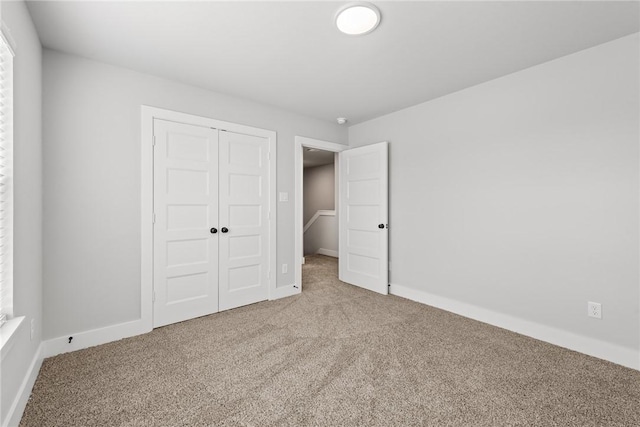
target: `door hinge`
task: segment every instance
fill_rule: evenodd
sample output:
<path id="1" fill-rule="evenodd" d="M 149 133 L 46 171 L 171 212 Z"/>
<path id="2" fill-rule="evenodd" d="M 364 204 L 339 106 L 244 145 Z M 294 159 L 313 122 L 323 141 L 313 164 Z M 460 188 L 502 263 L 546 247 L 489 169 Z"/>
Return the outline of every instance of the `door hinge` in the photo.
<path id="1" fill-rule="evenodd" d="M 152 146 L 155 146 L 156 144 L 156 137 L 157 136 L 153 135 L 152 140 Z"/>
<path id="2" fill-rule="evenodd" d="M 152 223 L 155 224 L 156 220 L 156 214 L 154 213 L 152 213 Z"/>
<path id="3" fill-rule="evenodd" d="M 267 153 L 267 158 L 269 161 L 271 156 L 269 155 L 271 154 L 270 151 Z"/>
<path id="4" fill-rule="evenodd" d="M 156 294 L 155 289 L 152 294 L 152 302 L 155 302 L 156 300 Z"/>

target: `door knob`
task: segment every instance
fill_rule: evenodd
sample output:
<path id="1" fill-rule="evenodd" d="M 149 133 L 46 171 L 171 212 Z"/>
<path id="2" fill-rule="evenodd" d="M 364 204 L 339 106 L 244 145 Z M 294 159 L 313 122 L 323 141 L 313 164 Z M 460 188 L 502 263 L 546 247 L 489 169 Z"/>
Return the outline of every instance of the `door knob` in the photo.
<path id="1" fill-rule="evenodd" d="M 378 227 L 380 229 L 384 229 L 385 227 L 385 225 L 383 224 L 379 224 Z"/>
<path id="2" fill-rule="evenodd" d="M 222 227 L 221 230 L 222 233 L 227 233 L 229 231 L 228 228 L 224 227 Z"/>
<path id="3" fill-rule="evenodd" d="M 218 232 L 217 228 L 213 227 L 215 228 L 211 228 L 210 231 L 211 234 L 216 234 Z"/>

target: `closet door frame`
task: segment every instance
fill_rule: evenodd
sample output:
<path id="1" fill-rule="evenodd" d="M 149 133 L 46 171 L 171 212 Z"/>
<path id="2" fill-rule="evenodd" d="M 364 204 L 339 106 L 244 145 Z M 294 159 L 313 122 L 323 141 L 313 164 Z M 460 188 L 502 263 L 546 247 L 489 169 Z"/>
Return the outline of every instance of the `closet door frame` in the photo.
<path id="1" fill-rule="evenodd" d="M 153 172 L 154 120 L 158 119 L 230 131 L 267 138 L 269 142 L 269 181 L 268 185 L 269 215 L 269 275 L 268 296 L 269 300 L 277 299 L 276 289 L 277 270 L 276 268 L 277 254 L 276 230 L 277 218 L 276 163 L 276 147 L 277 137 L 275 131 L 252 127 L 150 106 L 142 105 L 141 110 L 141 282 L 141 312 L 142 330 L 147 331 L 153 330 L 153 294 L 154 286 L 153 281 L 154 259 L 153 248 L 154 226 L 154 176 Z"/>

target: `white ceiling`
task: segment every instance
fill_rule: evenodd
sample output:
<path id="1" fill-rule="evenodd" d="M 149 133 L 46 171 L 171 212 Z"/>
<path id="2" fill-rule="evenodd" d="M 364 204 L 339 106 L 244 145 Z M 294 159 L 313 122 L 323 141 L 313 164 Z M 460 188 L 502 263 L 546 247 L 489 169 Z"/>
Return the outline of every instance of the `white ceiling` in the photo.
<path id="1" fill-rule="evenodd" d="M 391 112 L 639 31 L 639 2 L 631 2 L 530 2 L 431 2 L 374 2 L 382 13 L 382 22 L 377 30 L 366 36 L 346 36 L 337 31 L 333 22 L 335 12 L 343 2 L 107 2 L 29 1 L 28 6 L 44 46 L 291 110 L 310 116 L 332 121 L 343 115 L 352 124 Z"/>

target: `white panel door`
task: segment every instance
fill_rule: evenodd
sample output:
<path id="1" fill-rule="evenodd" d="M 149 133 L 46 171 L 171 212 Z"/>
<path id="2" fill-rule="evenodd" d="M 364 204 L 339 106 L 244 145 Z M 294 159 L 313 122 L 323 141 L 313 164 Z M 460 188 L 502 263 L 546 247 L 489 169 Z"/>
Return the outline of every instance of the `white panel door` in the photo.
<path id="1" fill-rule="evenodd" d="M 155 119 L 154 124 L 154 210 L 155 214 L 154 235 L 154 327 L 161 326 L 213 313 L 218 311 L 218 247 L 219 233 L 213 234 L 212 227 L 218 227 L 218 131 L 214 129 Z"/>
<path id="2" fill-rule="evenodd" d="M 339 153 L 339 190 L 340 194 L 339 217 L 339 277 L 342 281 L 384 294 L 388 294 L 388 144 L 383 142 L 375 144 L 346 150 Z"/>
<path id="3" fill-rule="evenodd" d="M 219 302 L 221 311 L 268 299 L 269 270 L 269 142 L 266 138 L 225 131 L 220 131 L 219 136 L 220 222 L 221 232 L 219 236 L 220 262 Z"/>

